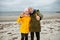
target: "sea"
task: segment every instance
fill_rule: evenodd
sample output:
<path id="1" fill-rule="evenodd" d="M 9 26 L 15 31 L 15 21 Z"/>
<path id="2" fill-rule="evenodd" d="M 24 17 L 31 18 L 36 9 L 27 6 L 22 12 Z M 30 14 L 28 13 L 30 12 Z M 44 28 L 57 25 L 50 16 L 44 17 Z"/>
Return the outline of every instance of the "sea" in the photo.
<path id="1" fill-rule="evenodd" d="M 21 15 L 19 14 L 23 11 L 8 11 L 10 12 L 6 11 L 8 12 L 0 12 L 0 16 L 16 16 Z M 60 13 L 60 12 L 45 12 L 41 11 L 40 13 L 42 13 L 44 15 L 50 15 Z"/>

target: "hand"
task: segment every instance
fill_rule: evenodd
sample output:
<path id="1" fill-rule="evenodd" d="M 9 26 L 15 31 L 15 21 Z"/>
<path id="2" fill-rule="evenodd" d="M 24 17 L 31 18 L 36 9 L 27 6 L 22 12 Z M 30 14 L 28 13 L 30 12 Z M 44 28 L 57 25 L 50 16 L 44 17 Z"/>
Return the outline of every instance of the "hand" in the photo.
<path id="1" fill-rule="evenodd" d="M 40 16 L 36 16 L 36 18 L 39 22 L 40 19 Z"/>
<path id="2" fill-rule="evenodd" d="M 25 15 L 22 13 L 21 12 L 20 17 L 23 17 Z"/>

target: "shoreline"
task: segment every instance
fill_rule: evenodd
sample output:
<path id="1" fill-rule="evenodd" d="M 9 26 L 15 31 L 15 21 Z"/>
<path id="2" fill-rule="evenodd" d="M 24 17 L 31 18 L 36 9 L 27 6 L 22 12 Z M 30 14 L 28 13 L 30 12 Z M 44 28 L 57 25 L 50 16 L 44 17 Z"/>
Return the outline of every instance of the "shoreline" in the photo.
<path id="1" fill-rule="evenodd" d="M 16 21 L 19 15 L 17 16 L 0 16 L 0 22 L 4 22 L 5 20 L 5 22 L 10 21 Z M 55 13 L 57 14 L 43 14 L 43 20 L 50 19 L 60 19 L 60 13 Z"/>

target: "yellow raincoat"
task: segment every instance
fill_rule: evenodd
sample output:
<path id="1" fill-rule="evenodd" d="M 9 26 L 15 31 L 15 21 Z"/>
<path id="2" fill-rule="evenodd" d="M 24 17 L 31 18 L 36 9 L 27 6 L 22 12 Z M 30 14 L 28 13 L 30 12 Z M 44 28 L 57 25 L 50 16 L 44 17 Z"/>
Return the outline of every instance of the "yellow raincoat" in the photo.
<path id="1" fill-rule="evenodd" d="M 21 18 L 19 17 L 18 16 L 17 22 L 20 23 L 21 23 L 20 28 L 20 32 L 23 33 L 29 33 L 30 21 L 31 20 L 30 16 L 25 16 Z"/>

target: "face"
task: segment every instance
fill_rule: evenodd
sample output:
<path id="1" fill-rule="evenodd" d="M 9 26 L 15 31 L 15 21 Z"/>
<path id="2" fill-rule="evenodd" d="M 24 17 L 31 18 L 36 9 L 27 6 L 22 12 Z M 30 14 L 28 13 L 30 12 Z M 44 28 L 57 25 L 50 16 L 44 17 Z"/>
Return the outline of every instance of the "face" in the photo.
<path id="1" fill-rule="evenodd" d="M 24 13 L 24 16 L 28 16 L 29 14 L 28 10 L 27 12 L 26 10 Z"/>
<path id="2" fill-rule="evenodd" d="M 32 13 L 33 12 L 33 8 L 28 8 L 29 13 Z"/>
<path id="3" fill-rule="evenodd" d="M 28 15 L 29 13 L 30 12 L 26 11 L 25 14 Z"/>

